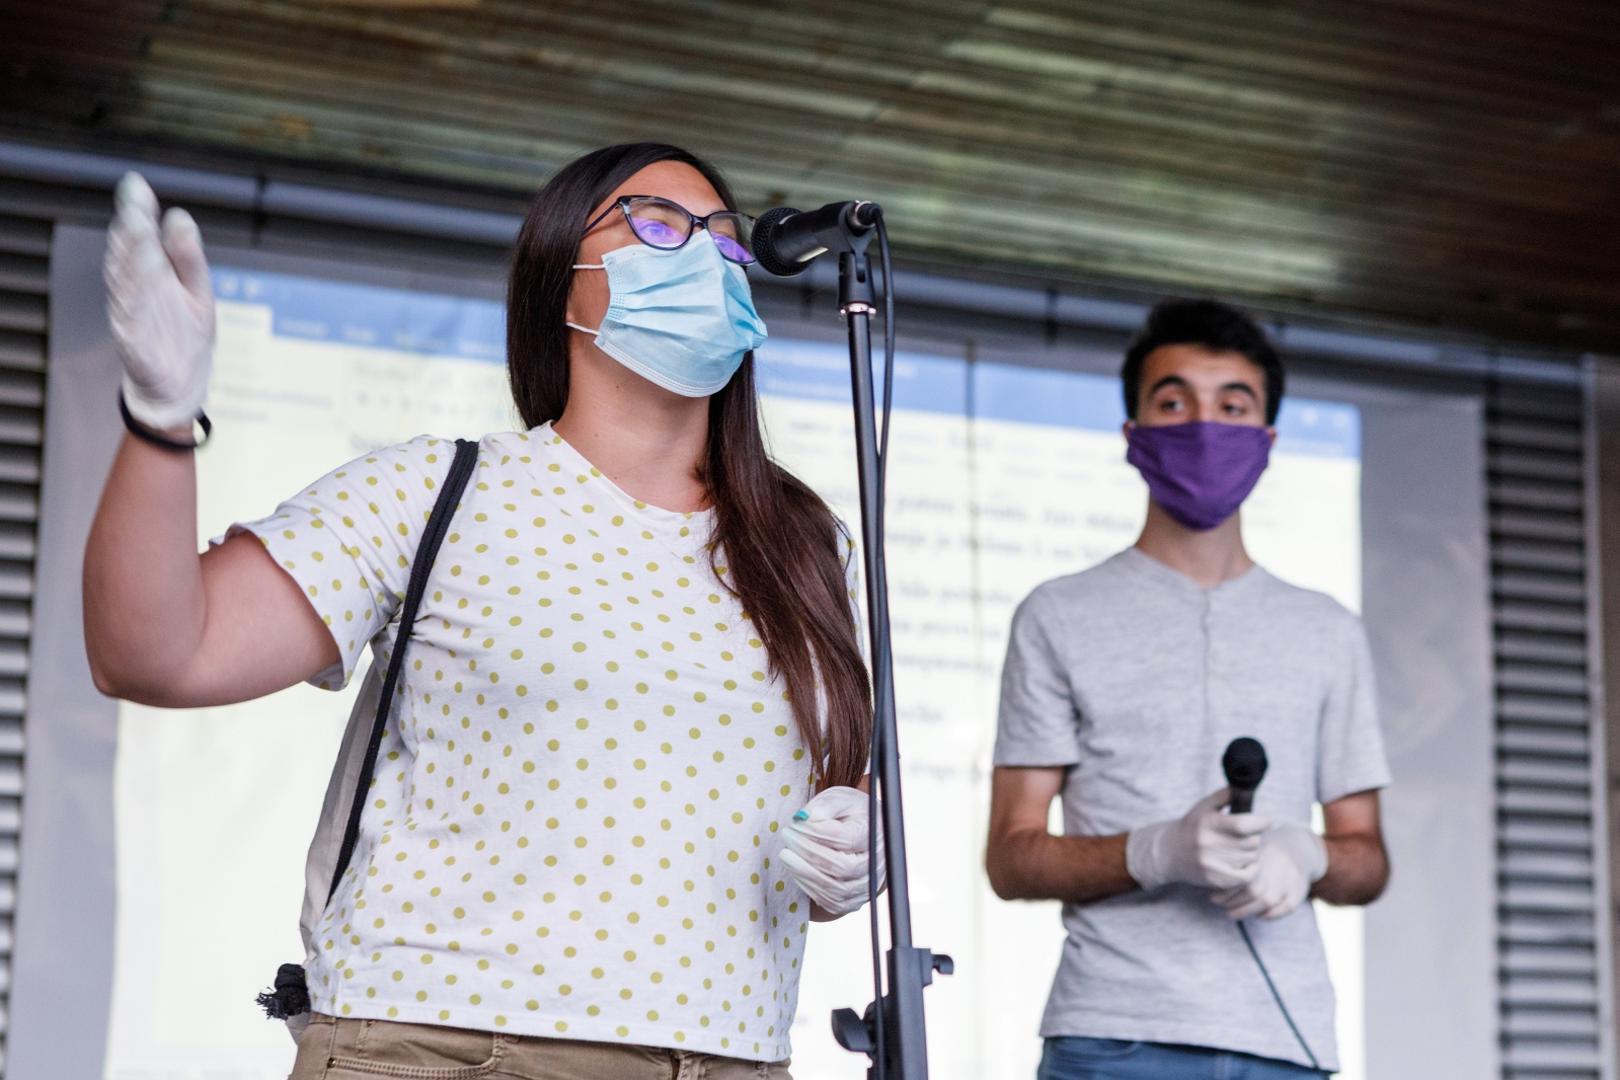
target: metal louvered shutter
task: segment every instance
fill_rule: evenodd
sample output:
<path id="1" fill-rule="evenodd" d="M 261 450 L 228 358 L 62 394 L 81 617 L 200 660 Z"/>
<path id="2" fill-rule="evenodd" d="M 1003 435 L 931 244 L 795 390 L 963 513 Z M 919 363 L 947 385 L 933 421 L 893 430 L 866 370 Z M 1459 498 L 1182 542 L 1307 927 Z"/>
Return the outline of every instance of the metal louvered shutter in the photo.
<path id="1" fill-rule="evenodd" d="M 1500 1024 L 1503 1076 L 1512 1080 L 1605 1080 L 1614 1075 L 1604 1001 L 1606 950 L 1603 811 L 1595 769 L 1598 765 L 1590 645 L 1588 526 L 1583 397 L 1579 388 L 1519 384 L 1494 387 L 1488 399 L 1487 451 L 1495 656 Z"/>
<path id="2" fill-rule="evenodd" d="M 28 668 L 43 407 L 50 222 L 0 214 L 0 1071 L 4 1070 L 4 1039 L 9 1030 L 8 1009 L 22 793 L 23 719 Z"/>

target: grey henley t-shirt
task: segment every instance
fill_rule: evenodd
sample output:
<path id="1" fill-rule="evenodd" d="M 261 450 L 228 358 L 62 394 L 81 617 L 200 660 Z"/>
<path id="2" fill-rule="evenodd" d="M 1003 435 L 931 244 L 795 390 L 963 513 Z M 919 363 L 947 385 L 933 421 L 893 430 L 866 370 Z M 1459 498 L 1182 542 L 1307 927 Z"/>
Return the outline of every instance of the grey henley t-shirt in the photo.
<path id="1" fill-rule="evenodd" d="M 1066 767 L 1062 803 L 1065 835 L 1107 836 L 1184 814 L 1196 800 L 1225 785 L 1219 759 L 1231 738 L 1250 735 L 1264 744 L 1270 763 L 1253 808 L 1276 821 L 1310 825 L 1313 806 L 1390 783 L 1378 722 L 1369 650 L 1359 619 L 1329 597 L 1285 584 L 1259 567 L 1210 590 L 1132 548 L 1085 572 L 1045 582 L 1015 612 L 1003 673 L 995 766 Z M 1062 908 L 1067 940 L 1039 1033 L 1195 1045 L 1308 1064 L 1230 918 L 1198 887 L 1175 885 Z M 1337 1069 L 1333 996 L 1313 908 L 1307 903 L 1279 920 L 1248 919 L 1253 942 L 1322 1068 Z"/>

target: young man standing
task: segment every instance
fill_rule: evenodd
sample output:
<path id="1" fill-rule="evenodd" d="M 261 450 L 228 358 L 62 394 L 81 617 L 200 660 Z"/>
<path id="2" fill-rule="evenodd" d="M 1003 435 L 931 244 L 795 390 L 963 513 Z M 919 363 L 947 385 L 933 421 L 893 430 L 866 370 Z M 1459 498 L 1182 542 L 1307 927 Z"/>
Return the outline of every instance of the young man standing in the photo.
<path id="1" fill-rule="evenodd" d="M 1333 993 L 1309 896 L 1340 904 L 1366 904 L 1379 896 L 1389 876 L 1376 791 L 1390 782 L 1378 727 L 1369 652 L 1359 620 L 1328 597 L 1282 583 L 1254 563 L 1245 550 L 1238 509 L 1266 467 L 1283 389 L 1281 360 L 1258 327 L 1240 312 L 1210 301 L 1171 301 L 1156 307 L 1127 354 L 1123 370 L 1128 460 L 1144 474 L 1152 500 L 1138 543 L 1091 570 L 1047 582 L 1031 592 L 1015 613 L 1003 675 L 986 866 L 995 892 L 1004 899 L 1061 899 L 1067 939 L 1040 1030 L 1045 1042 L 1038 1080 L 1283 1080 L 1337 1069 Z M 1260 739 L 1271 762 L 1250 813 L 1227 814 L 1220 758 L 1238 735 Z M 1062 796 L 1063 835 L 1048 832 L 1049 804 Z M 1310 829 L 1313 803 L 1323 804 L 1324 835 Z M 1275 999 L 1240 927 L 1275 984 Z"/>

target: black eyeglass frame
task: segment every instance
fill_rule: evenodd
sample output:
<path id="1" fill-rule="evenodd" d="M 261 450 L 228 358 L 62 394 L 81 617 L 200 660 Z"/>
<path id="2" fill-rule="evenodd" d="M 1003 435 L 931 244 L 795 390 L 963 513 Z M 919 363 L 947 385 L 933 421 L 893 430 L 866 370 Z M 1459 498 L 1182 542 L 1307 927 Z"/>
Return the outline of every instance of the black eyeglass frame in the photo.
<path id="1" fill-rule="evenodd" d="M 627 226 L 638 242 L 658 250 L 677 251 L 685 247 L 698 227 L 714 236 L 708 224 L 713 217 L 724 217 L 737 219 L 746 224 L 750 236 L 757 219 L 743 212 L 730 210 L 715 211 L 701 217 L 693 214 L 680 204 L 661 196 L 639 195 L 624 195 L 585 225 L 582 235 L 589 233 L 616 210 L 622 212 Z M 663 247 L 649 242 L 637 230 L 630 211 L 631 204 L 638 200 L 652 201 L 672 208 L 685 215 L 688 225 L 685 237 L 673 247 Z M 738 238 L 731 238 L 749 255 L 746 260 L 732 259 L 718 243 L 717 249 L 723 258 L 738 265 L 751 266 L 757 261 L 746 243 Z"/>

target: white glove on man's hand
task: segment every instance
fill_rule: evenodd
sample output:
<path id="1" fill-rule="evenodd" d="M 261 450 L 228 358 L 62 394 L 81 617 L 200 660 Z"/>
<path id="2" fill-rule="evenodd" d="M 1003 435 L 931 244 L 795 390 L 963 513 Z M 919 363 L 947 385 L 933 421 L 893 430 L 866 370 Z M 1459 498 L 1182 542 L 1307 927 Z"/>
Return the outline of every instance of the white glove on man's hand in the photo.
<path id="1" fill-rule="evenodd" d="M 1294 824 L 1280 824 L 1266 834 L 1260 853 L 1257 872 L 1252 880 L 1242 885 L 1213 894 L 1211 898 L 1235 920 L 1258 916 L 1268 919 L 1280 918 L 1296 909 L 1308 896 L 1311 885 L 1326 873 L 1328 866 L 1327 852 L 1322 838 L 1305 826 Z"/>
<path id="2" fill-rule="evenodd" d="M 124 366 L 123 393 L 128 410 L 141 424 L 160 429 L 190 424 L 204 405 L 211 368 L 215 328 L 214 296 L 198 227 L 187 211 L 170 207 L 159 226 L 157 198 L 145 180 L 133 171 L 122 178 L 116 188 L 114 217 L 108 232 L 104 277 L 107 285 L 109 322 Z"/>
<path id="3" fill-rule="evenodd" d="M 1224 787 L 1199 801 L 1180 819 L 1156 823 L 1133 830 L 1127 836 L 1126 857 L 1128 874 L 1147 890 L 1178 882 L 1213 889 L 1230 889 L 1250 882 L 1257 872 L 1263 833 L 1272 827 L 1269 819 L 1252 813 L 1231 815 L 1221 812 L 1230 798 L 1230 790 Z"/>
<path id="4" fill-rule="evenodd" d="M 780 858 L 790 877 L 824 912 L 841 916 L 862 907 L 868 900 L 868 841 L 869 795 L 853 787 L 831 787 L 814 796 L 786 826 Z M 877 869 L 879 890 L 885 885 L 884 845 L 880 826 L 877 836 Z"/>

